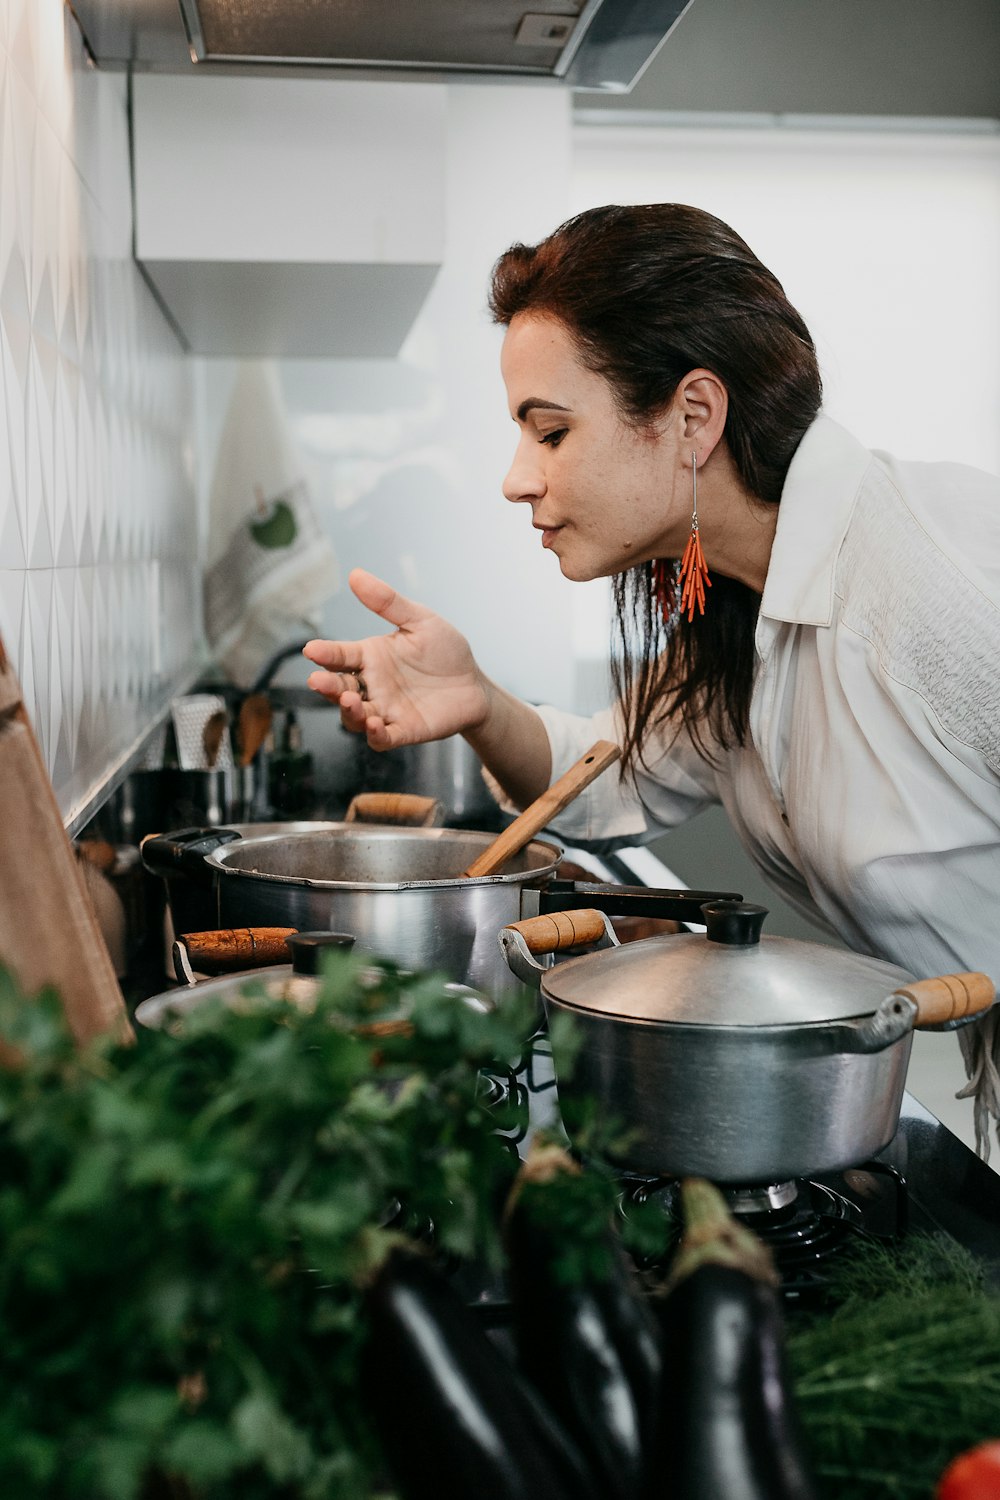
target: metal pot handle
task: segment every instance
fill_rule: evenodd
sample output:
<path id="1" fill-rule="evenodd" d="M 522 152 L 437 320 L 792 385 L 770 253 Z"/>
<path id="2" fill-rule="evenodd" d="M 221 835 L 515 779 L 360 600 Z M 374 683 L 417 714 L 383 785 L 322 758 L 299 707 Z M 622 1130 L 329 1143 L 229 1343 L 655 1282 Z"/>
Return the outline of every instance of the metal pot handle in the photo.
<path id="1" fill-rule="evenodd" d="M 445 810 L 442 803 L 435 798 L 414 794 L 373 792 L 357 794 L 353 797 L 344 816 L 345 823 L 357 822 L 429 827 L 442 826 Z"/>
<path id="2" fill-rule="evenodd" d="M 941 1031 L 954 1029 L 983 1016 L 995 1002 L 996 992 L 992 981 L 982 972 L 963 972 L 913 982 L 898 989 L 884 999 L 874 1013 L 857 1022 L 844 1024 L 848 1036 L 846 1050 L 861 1053 L 873 1053 L 886 1049 L 912 1029 Z"/>
<path id="3" fill-rule="evenodd" d="M 538 904 L 540 913 L 553 913 L 587 906 L 615 916 L 629 916 L 676 920 L 684 923 L 703 924 L 705 919 L 702 909 L 703 904 L 721 901 L 743 901 L 738 893 L 619 885 L 552 879 L 541 891 Z"/>
<path id="4" fill-rule="evenodd" d="M 996 992 L 993 981 L 983 972 L 967 971 L 922 980 L 900 987 L 895 993 L 908 999 L 917 1007 L 913 1027 L 922 1030 L 951 1030 L 970 1023 L 985 1014 L 995 1002 Z"/>
<path id="5" fill-rule="evenodd" d="M 205 856 L 220 846 L 234 841 L 242 837 L 238 829 L 223 827 L 193 827 L 179 830 L 170 834 L 149 834 L 141 841 L 140 850 L 143 865 L 152 873 L 167 879 L 182 874 L 203 885 L 212 885 L 212 871 L 205 863 Z"/>
<path id="6" fill-rule="evenodd" d="M 236 929 L 225 929 L 177 935 L 173 946 L 174 972 L 188 984 L 194 983 L 196 974 L 214 975 L 237 972 L 291 962 L 292 954 L 286 939 L 298 930 L 290 927 L 256 927 Z"/>
<path id="7" fill-rule="evenodd" d="M 532 955 L 546 955 L 592 945 L 595 950 L 619 946 L 619 942 L 605 914 L 597 909 L 579 909 L 530 918 L 505 926 L 498 935 L 499 945 L 509 968 L 523 982 L 538 988 L 546 968 Z"/>

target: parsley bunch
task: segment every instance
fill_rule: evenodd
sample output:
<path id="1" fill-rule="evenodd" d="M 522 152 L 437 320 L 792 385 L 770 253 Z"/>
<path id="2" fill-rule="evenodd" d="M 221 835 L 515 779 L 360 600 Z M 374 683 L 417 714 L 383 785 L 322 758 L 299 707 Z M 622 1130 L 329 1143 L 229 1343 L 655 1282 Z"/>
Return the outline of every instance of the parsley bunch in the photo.
<path id="1" fill-rule="evenodd" d="M 369 1418 L 357 1398 L 357 1363 L 363 1335 L 360 1288 L 383 1258 L 401 1222 L 411 1234 L 430 1222 L 442 1252 L 500 1263 L 496 1211 L 516 1164 L 497 1129 L 513 1125 L 486 1101 L 479 1070 L 512 1062 L 521 1050 L 525 1017 L 476 1011 L 436 976 L 414 977 L 334 953 L 312 1008 L 269 998 L 258 982 L 238 1010 L 207 1001 L 173 1031 L 142 1031 L 133 1046 L 74 1051 L 55 994 L 25 999 L 0 970 L 0 1039 L 18 1049 L 22 1066 L 0 1072 L 0 1491 L 55 1500 L 358 1500 L 369 1495 L 379 1458 Z M 357 1024 L 403 1009 L 412 1023 L 407 1035 L 371 1036 Z"/>

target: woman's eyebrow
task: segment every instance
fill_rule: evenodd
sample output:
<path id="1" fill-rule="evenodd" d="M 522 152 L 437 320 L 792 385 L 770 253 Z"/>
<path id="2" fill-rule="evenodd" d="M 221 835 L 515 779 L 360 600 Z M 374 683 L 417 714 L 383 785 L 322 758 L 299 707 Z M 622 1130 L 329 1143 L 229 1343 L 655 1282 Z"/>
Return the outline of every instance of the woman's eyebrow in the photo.
<path id="1" fill-rule="evenodd" d="M 523 422 L 525 418 L 532 410 L 537 409 L 549 410 L 561 412 L 566 412 L 570 409 L 556 403 L 538 398 L 527 398 L 518 406 L 516 415 L 517 420 Z"/>

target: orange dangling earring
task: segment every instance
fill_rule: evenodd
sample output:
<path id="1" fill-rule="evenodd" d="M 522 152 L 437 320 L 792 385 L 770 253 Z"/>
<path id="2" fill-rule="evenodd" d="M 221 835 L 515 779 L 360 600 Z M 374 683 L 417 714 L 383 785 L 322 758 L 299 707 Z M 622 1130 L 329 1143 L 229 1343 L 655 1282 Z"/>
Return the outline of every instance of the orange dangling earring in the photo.
<path id="1" fill-rule="evenodd" d="M 697 453 L 692 451 L 693 511 L 691 532 L 682 558 L 678 577 L 681 585 L 680 612 L 687 612 L 688 623 L 692 622 L 696 605 L 700 614 L 704 614 L 705 590 L 712 586 L 700 541 L 697 502 Z"/>

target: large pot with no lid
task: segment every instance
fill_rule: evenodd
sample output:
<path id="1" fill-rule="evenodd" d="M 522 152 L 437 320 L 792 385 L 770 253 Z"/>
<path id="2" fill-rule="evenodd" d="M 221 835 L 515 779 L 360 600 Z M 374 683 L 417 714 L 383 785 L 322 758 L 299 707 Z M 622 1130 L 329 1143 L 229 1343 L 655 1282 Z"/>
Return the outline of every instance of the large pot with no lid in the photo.
<path id="1" fill-rule="evenodd" d="M 173 851 L 175 877 L 181 870 L 211 896 L 212 920 L 197 925 L 225 928 L 285 927 L 300 930 L 331 930 L 353 934 L 362 950 L 395 961 L 409 970 L 437 970 L 455 980 L 496 997 L 524 990 L 497 952 L 498 929 L 526 914 L 522 899 L 525 888 L 553 873 L 562 857 L 560 847 L 538 839 L 529 843 L 499 875 L 469 879 L 460 873 L 493 842 L 492 834 L 445 829 L 340 823 L 309 831 L 234 834 L 221 829 L 186 840 L 183 831 L 143 845 L 144 861 L 162 874 L 167 850 Z"/>
<path id="2" fill-rule="evenodd" d="M 607 1125 L 622 1128 L 624 1144 L 615 1155 L 618 1163 L 641 1175 L 702 1176 L 723 1184 L 756 1185 L 841 1169 L 867 1160 L 887 1145 L 897 1130 L 914 1027 L 959 1025 L 993 1004 L 995 988 L 985 975 L 957 975 L 913 983 L 914 976 L 891 964 L 821 944 L 760 935 L 765 908 L 725 901 L 705 905 L 706 933 L 656 937 L 619 947 L 600 913 L 563 913 L 547 934 L 531 922 L 513 925 L 500 934 L 500 945 L 514 973 L 539 984 L 546 1013 L 573 1016 L 576 1035 L 572 1068 L 554 1057 L 560 1101 L 592 1099 Z M 536 956 L 597 939 L 603 949 L 541 968 Z"/>

